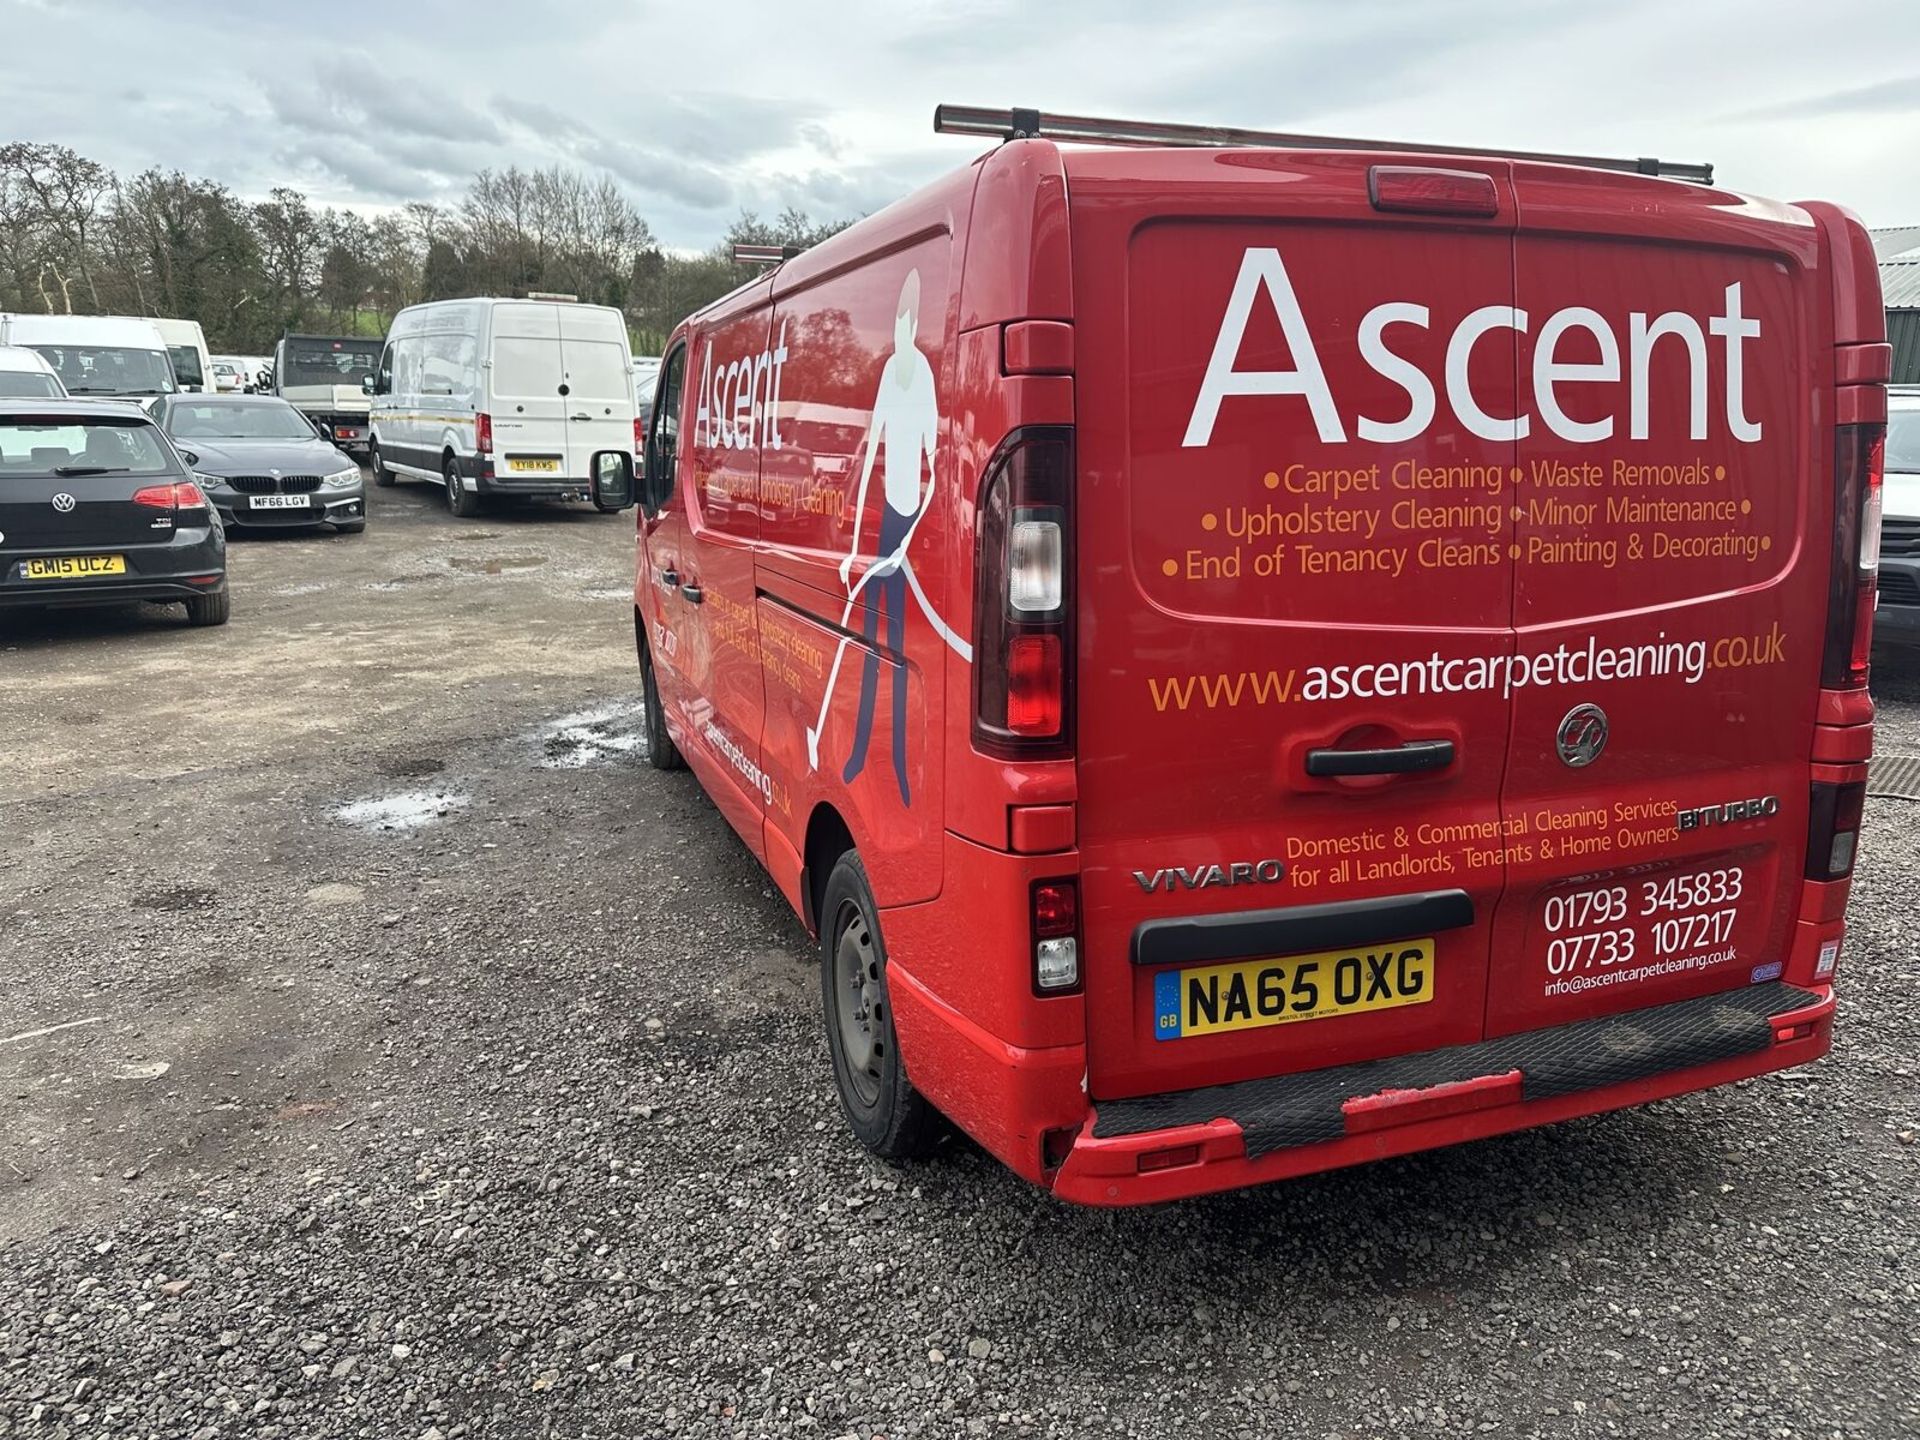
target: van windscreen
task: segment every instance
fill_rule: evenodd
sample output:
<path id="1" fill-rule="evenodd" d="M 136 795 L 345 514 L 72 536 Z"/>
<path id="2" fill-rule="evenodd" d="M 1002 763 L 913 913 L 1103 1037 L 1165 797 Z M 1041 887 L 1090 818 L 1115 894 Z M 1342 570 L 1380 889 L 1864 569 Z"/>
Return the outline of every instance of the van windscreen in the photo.
<path id="1" fill-rule="evenodd" d="M 200 364 L 197 350 L 192 346 L 168 346 L 168 351 L 178 383 L 182 385 L 203 385 L 205 381 Z"/>
<path id="2" fill-rule="evenodd" d="M 276 378 L 281 386 L 326 385 L 357 386 L 377 368 L 381 347 L 378 342 L 316 339 L 289 339 L 284 344 L 283 373 Z"/>
<path id="3" fill-rule="evenodd" d="M 38 344 L 31 346 L 53 366 L 70 395 L 148 395 L 173 393 L 177 387 L 167 356 L 157 350 L 102 346 Z"/>
<path id="4" fill-rule="evenodd" d="M 61 390 L 54 378 L 41 372 L 16 371 L 0 370 L 0 398 L 55 398 L 61 396 Z"/>

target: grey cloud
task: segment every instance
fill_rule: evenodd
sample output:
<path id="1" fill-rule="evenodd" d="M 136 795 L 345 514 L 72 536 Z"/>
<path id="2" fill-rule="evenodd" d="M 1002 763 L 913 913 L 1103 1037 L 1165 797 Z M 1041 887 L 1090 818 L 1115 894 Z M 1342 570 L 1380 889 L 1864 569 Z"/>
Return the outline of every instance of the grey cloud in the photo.
<path id="1" fill-rule="evenodd" d="M 727 205 L 733 197 L 733 187 L 723 175 L 708 167 L 690 164 L 677 158 L 625 142 L 596 137 L 577 149 L 581 159 L 602 167 L 645 192 L 661 195 L 698 209 L 715 209 Z"/>
<path id="2" fill-rule="evenodd" d="M 1745 111 L 1739 118 L 1760 119 L 1810 118 L 1830 115 L 1863 113 L 1920 114 L 1920 74 L 1793 100 Z"/>

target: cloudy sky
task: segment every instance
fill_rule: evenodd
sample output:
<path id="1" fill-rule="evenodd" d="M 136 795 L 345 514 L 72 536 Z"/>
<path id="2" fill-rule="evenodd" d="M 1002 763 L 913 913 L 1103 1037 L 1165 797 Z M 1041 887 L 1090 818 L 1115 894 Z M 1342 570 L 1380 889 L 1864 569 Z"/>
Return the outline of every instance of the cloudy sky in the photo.
<path id="1" fill-rule="evenodd" d="M 324 202 L 370 207 L 455 198 L 479 167 L 563 163 L 614 175 L 668 245 L 707 246 L 742 207 L 770 214 L 791 203 L 820 217 L 865 213 L 972 155 L 979 143 L 930 133 L 935 101 L 1488 145 L 1713 160 L 1725 186 L 1783 199 L 1828 198 L 1851 205 L 1873 225 L 1920 223 L 1920 0 L 1222 0 L 1185 7 L 1162 0 L 839 0 L 726 0 L 679 4 L 644 0 L 253 0 L 167 5 L 148 0 L 0 0 L 0 138 L 62 142 L 123 171 L 158 166 L 211 176 L 250 197 L 287 183 Z"/>

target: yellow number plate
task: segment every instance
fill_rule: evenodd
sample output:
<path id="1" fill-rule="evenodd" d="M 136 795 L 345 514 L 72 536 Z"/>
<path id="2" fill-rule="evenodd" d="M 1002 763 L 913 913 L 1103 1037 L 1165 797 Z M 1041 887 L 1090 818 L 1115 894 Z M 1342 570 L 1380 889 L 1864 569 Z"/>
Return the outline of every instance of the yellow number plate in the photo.
<path id="1" fill-rule="evenodd" d="M 86 578 L 105 575 L 121 575 L 126 573 L 126 560 L 122 555 L 95 555 L 91 556 L 51 557 L 29 559 L 23 562 L 23 578 L 34 580 Z"/>
<path id="2" fill-rule="evenodd" d="M 557 459 L 537 458 L 509 458 L 507 462 L 509 470 L 525 472 L 556 473 L 560 470 L 560 463 Z"/>
<path id="3" fill-rule="evenodd" d="M 1434 998 L 1434 940 L 1427 937 L 1348 951 L 1333 951 L 1274 959 L 1260 959 L 1161 973 L 1155 977 L 1155 1039 L 1168 1040 L 1421 1004 Z"/>

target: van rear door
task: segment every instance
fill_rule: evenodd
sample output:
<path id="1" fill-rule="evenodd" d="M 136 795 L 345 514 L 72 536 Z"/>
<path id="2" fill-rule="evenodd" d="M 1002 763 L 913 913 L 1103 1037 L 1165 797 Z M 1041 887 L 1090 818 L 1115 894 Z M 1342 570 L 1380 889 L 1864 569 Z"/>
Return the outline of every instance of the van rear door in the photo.
<path id="1" fill-rule="evenodd" d="M 1077 423 L 1077 744 L 1090 1092 L 1097 1101 L 1294 1072 L 1481 1039 L 1493 918 L 1505 881 L 1501 802 L 1511 719 L 1503 681 L 1512 646 L 1517 331 L 1512 327 L 1514 203 L 1505 162 L 1464 162 L 1486 213 L 1440 217 L 1376 211 L 1369 200 L 1369 156 L 1186 151 L 1071 153 Z"/>
<path id="2" fill-rule="evenodd" d="M 497 473 L 504 481 L 533 481 L 585 475 L 568 470 L 567 399 L 560 389 L 565 382 L 559 307 L 551 303 L 513 302 L 493 306 L 490 385 Z"/>
<path id="3" fill-rule="evenodd" d="M 566 475 L 578 478 L 589 476 L 592 456 L 597 451 L 615 450 L 632 451 L 634 440 L 633 420 L 635 412 L 629 351 L 625 340 L 624 323 L 617 314 L 603 309 L 563 306 L 558 309 L 567 394 Z"/>
<path id="4" fill-rule="evenodd" d="M 1508 889 L 1495 924 L 1487 1032 L 1500 1035 L 1746 985 L 1779 976 L 1800 892 L 1826 597 L 1833 432 L 1819 427 L 1809 398 L 1830 383 L 1831 314 L 1816 228 L 1805 212 L 1692 187 L 1561 167 L 1517 164 L 1516 304 L 1530 316 L 1520 360 L 1531 429 L 1519 445 L 1514 614 L 1520 652 L 1540 663 L 1513 692 L 1510 758 L 1503 805 L 1513 832 Z"/>

